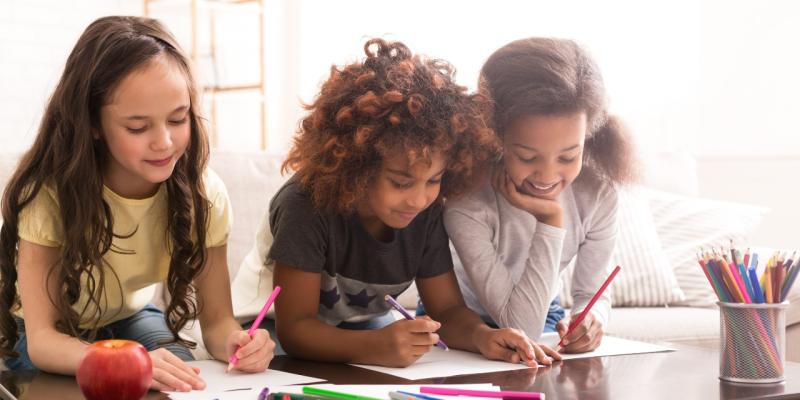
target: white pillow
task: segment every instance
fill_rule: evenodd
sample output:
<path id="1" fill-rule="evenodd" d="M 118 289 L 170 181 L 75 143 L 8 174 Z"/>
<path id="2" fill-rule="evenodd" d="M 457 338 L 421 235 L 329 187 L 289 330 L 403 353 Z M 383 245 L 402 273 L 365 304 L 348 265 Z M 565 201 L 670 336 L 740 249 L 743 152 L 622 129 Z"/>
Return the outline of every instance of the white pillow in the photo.
<path id="1" fill-rule="evenodd" d="M 686 297 L 682 305 L 701 307 L 713 305 L 717 299 L 707 279 L 697 263 L 697 254 L 701 248 L 707 249 L 724 247 L 729 248 L 732 239 L 736 246 L 741 247 L 747 246 L 749 236 L 761 221 L 768 208 L 745 204 L 690 197 L 654 190 L 648 190 L 650 204 L 656 229 L 665 253 L 672 266 L 679 284 Z"/>
<path id="2" fill-rule="evenodd" d="M 610 286 L 613 306 L 662 306 L 683 301 L 684 296 L 658 238 L 648 201 L 647 193 L 638 186 L 619 190 L 619 211 L 618 216 L 619 234 L 611 263 L 623 267 Z M 571 264 L 562 276 L 561 300 L 565 306 L 571 306 L 570 288 L 572 269 Z"/>

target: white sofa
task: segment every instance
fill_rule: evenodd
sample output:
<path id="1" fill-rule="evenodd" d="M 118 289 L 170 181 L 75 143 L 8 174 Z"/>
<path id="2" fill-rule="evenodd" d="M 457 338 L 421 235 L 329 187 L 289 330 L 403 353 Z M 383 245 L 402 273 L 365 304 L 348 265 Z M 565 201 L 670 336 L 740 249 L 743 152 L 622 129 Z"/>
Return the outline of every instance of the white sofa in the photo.
<path id="1" fill-rule="evenodd" d="M 257 152 L 251 153 L 216 151 L 212 154 L 210 165 L 224 181 L 229 192 L 234 212 L 234 224 L 228 244 L 230 277 L 232 281 L 245 256 L 253 245 L 256 230 L 267 209 L 270 199 L 287 177 L 280 176 L 280 166 L 284 157 Z M 671 342 L 708 347 L 717 347 L 719 335 L 719 313 L 715 307 L 696 307 L 662 306 L 658 307 L 615 307 L 612 312 L 607 332 L 612 335 L 654 342 Z M 696 182 L 690 160 L 683 157 L 677 160 L 669 156 L 663 162 L 670 165 L 669 169 L 649 169 L 647 181 L 658 188 L 677 191 L 689 191 Z M 791 297 L 792 303 L 787 313 L 787 360 L 800 361 L 800 327 L 800 291 L 796 285 Z M 3 188 L 16 163 L 17 154 L 0 154 L 0 184 Z M 199 343 L 195 353 L 198 358 L 208 357 L 202 344 L 198 323 L 187 327 L 184 334 Z M 413 285 L 399 300 L 408 308 L 414 308 L 416 301 L 416 291 Z M 159 296 L 154 300 L 158 304 L 163 304 L 164 298 Z M 668 175 L 678 175 L 679 179 L 672 179 Z"/>

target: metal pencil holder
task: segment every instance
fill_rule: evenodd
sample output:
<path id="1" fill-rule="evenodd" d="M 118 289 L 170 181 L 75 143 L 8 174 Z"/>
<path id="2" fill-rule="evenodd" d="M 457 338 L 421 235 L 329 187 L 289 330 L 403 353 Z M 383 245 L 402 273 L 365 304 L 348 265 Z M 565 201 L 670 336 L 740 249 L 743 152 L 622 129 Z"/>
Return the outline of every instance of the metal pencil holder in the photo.
<path id="1" fill-rule="evenodd" d="M 718 302 L 720 310 L 720 379 L 740 383 L 775 383 L 784 381 L 785 341 L 785 311 L 788 306 L 788 302 L 777 304 L 751 304 Z"/>

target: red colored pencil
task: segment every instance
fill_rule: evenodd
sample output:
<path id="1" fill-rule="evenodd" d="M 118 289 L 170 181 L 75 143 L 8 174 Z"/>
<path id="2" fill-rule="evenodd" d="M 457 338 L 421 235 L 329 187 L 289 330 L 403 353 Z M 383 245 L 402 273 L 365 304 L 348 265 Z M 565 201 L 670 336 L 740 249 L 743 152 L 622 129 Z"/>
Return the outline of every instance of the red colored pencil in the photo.
<path id="1" fill-rule="evenodd" d="M 620 266 L 616 266 L 615 268 L 605 281 L 603 284 L 590 300 L 588 304 L 578 316 L 577 318 L 571 321 L 567 331 L 558 343 L 558 347 L 563 347 L 563 343 L 564 337 L 568 336 L 582 321 L 586 316 L 593 306 L 609 285 L 615 276 L 621 268 Z"/>

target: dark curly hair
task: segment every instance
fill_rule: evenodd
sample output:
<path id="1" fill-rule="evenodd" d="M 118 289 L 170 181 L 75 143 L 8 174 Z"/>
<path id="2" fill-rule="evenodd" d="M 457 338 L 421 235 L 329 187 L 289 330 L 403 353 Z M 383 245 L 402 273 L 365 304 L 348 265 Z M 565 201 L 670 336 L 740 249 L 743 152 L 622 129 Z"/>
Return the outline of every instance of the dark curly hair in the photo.
<path id="1" fill-rule="evenodd" d="M 440 197 L 453 197 L 466 192 L 488 168 L 482 168 L 500 155 L 498 141 L 481 116 L 489 104 L 483 95 L 467 93 L 465 87 L 457 85 L 454 80 L 454 68 L 445 61 L 414 56 L 403 43 L 372 39 L 363 46 L 367 59 L 338 68 L 334 66 L 313 103 L 305 106 L 309 113 L 302 121 L 293 146 L 283 166 L 283 171 L 294 170 L 299 181 L 310 193 L 317 209 L 338 212 L 353 211 L 358 201 L 362 199 L 381 167 L 383 159 L 393 152 L 405 152 L 410 161 L 429 159 L 430 154 L 440 150 L 447 160 Z"/>
<path id="2" fill-rule="evenodd" d="M 480 72 L 479 90 L 492 99 L 493 105 L 487 118 L 500 137 L 512 122 L 521 117 L 532 115 L 561 115 L 585 111 L 587 118 L 587 132 L 585 145 L 583 173 L 590 173 L 610 183 L 627 183 L 636 180 L 634 150 L 631 138 L 621 121 L 616 117 L 607 115 L 607 104 L 605 88 L 599 68 L 588 53 L 575 42 L 564 39 L 534 37 L 513 41 L 495 51 L 484 64 Z"/>
<path id="3" fill-rule="evenodd" d="M 109 160 L 108 149 L 103 141 L 93 139 L 92 131 L 101 129 L 100 110 L 121 80 L 159 55 L 164 55 L 177 64 L 185 74 L 191 101 L 189 116 L 191 129 L 189 145 L 165 183 L 168 199 L 168 216 L 167 229 L 171 259 L 166 283 L 171 299 L 165 311 L 167 322 L 175 341 L 191 347 L 194 343 L 179 338 L 178 331 L 197 314 L 193 282 L 204 266 L 207 256 L 205 243 L 209 202 L 205 194 L 202 175 L 207 163 L 209 149 L 206 131 L 197 110 L 200 104 L 189 61 L 167 29 L 158 21 L 146 18 L 113 16 L 98 19 L 88 26 L 69 55 L 63 74 L 45 110 L 34 144 L 23 156 L 3 195 L 2 214 L 4 221 L 0 235 L 0 351 L 3 357 L 15 356 L 13 348 L 18 338 L 17 326 L 11 313 L 20 305 L 16 285 L 19 214 L 36 196 L 45 184 L 51 184 L 56 192 L 64 235 L 59 260 L 48 273 L 47 282 L 55 281 L 56 291 L 50 299 L 58 314 L 57 329 L 76 337 L 88 337 L 90 341 L 97 335 L 100 315 L 86 315 L 90 305 L 100 308 L 105 279 L 115 279 L 105 268 L 104 254 L 113 250 L 114 222 L 109 205 L 103 198 L 103 167 Z M 83 311 L 74 311 L 73 306 L 84 291 L 89 293 L 89 301 Z M 79 324 L 86 318 L 94 323 L 89 329 L 82 329 Z M 81 284 L 81 277 L 86 277 L 86 285 Z"/>

